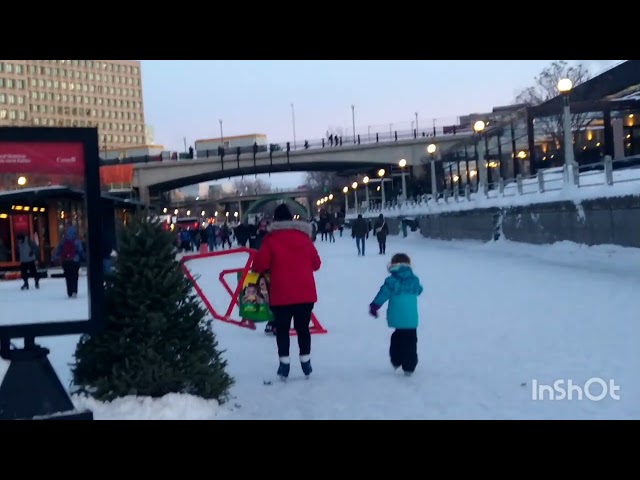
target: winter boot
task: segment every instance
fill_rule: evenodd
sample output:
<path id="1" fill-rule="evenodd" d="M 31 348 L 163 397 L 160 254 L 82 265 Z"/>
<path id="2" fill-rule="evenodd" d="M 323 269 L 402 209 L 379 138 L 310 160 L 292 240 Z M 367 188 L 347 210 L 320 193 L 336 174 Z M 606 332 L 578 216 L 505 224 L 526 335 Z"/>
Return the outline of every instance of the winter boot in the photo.
<path id="1" fill-rule="evenodd" d="M 306 377 L 309 377 L 312 372 L 312 368 L 309 355 L 301 355 L 300 357 L 301 367 L 303 372 Z"/>
<path id="2" fill-rule="evenodd" d="M 21 290 L 29 290 L 29 286 L 28 283 L 24 283 L 21 287 Z"/>
<path id="3" fill-rule="evenodd" d="M 290 361 L 288 357 L 280 357 L 279 362 L 279 366 L 277 371 L 277 375 L 283 380 L 287 379 L 289 375 L 290 369 Z"/>

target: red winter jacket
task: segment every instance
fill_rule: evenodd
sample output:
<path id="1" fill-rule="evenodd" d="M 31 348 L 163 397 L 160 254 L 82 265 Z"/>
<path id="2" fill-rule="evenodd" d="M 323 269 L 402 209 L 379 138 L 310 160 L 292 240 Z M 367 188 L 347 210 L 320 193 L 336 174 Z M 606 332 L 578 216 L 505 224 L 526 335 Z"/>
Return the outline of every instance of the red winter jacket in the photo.
<path id="1" fill-rule="evenodd" d="M 271 224 L 269 228 L 270 232 L 265 237 L 253 262 L 252 271 L 259 273 L 270 272 L 270 306 L 276 306 L 318 302 L 314 276 L 314 272 L 320 269 L 321 261 L 317 251 L 311 239 L 311 225 L 301 221 L 278 221 Z"/>

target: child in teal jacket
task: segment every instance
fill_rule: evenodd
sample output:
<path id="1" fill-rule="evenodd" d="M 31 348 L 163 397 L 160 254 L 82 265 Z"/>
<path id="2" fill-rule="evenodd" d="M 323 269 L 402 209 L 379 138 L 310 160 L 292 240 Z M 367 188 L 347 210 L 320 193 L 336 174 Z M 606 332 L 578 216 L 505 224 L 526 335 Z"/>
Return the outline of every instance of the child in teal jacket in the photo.
<path id="1" fill-rule="evenodd" d="M 392 259 L 388 269 L 390 276 L 386 278 L 382 286 L 370 306 L 370 314 L 377 318 L 378 311 L 385 302 L 389 302 L 387 310 L 387 321 L 389 327 L 395 329 L 391 337 L 389 353 L 392 366 L 396 369 L 402 367 L 405 374 L 409 376 L 414 372 L 418 362 L 417 349 L 417 328 L 419 323 L 418 302 L 418 296 L 423 292 L 423 288 L 418 277 L 413 273 L 410 262 L 410 258 L 405 254 L 395 254 Z"/>

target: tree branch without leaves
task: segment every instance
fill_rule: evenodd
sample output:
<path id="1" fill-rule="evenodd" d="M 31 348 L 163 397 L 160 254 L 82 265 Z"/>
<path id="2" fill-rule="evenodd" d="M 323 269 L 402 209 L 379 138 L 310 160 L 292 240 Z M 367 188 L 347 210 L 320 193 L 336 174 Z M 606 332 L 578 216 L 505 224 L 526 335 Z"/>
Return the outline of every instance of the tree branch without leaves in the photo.
<path id="1" fill-rule="evenodd" d="M 575 87 L 589 80 L 590 76 L 588 68 L 581 64 L 575 66 L 569 65 L 565 60 L 553 62 L 550 66 L 544 69 L 534 80 L 534 85 L 522 91 L 516 98 L 516 103 L 525 104 L 529 106 L 536 106 L 551 100 L 559 95 L 557 88 L 559 80 L 566 78 L 570 79 Z M 547 117 L 536 118 L 535 128 L 547 139 L 555 143 L 558 148 L 562 148 L 564 131 L 563 126 L 562 115 L 555 115 Z M 585 129 L 592 120 L 588 112 L 579 114 L 573 114 L 571 119 L 573 131 L 577 132 Z"/>

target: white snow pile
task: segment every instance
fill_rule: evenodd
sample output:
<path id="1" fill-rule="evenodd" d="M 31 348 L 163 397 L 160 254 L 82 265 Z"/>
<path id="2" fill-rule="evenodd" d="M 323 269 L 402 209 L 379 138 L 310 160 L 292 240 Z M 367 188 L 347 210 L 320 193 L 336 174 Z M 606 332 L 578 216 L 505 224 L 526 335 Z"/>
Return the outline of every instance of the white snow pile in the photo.
<path id="1" fill-rule="evenodd" d="M 228 409 L 222 406 L 215 400 L 206 400 L 200 397 L 183 394 L 168 394 L 160 398 L 130 396 L 118 398 L 110 402 L 101 402 L 86 396 L 74 395 L 72 399 L 77 411 L 90 410 L 94 413 L 94 420 L 214 420 L 227 413 Z"/>

